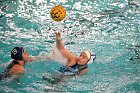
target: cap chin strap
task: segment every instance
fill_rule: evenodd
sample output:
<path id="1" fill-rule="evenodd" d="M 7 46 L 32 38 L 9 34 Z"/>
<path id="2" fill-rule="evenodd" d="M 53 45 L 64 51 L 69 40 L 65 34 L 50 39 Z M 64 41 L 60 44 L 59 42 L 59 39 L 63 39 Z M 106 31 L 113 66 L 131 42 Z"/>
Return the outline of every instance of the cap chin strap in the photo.
<path id="1" fill-rule="evenodd" d="M 21 60 L 23 60 L 23 56 L 22 55 L 24 53 L 24 49 L 25 48 L 21 47 L 22 51 L 21 55 Z M 24 62 L 25 64 L 25 61 Z"/>

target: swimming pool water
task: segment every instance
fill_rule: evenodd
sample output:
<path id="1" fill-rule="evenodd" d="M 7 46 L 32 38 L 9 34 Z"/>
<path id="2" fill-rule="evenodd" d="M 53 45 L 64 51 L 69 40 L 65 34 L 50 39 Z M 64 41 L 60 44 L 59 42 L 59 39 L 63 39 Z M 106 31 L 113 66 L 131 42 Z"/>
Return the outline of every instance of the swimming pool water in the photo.
<path id="1" fill-rule="evenodd" d="M 19 82 L 4 81 L 0 82 L 0 93 L 33 93 L 56 92 L 60 92 L 93 93 L 140 93 L 140 5 L 140 0 L 4 0 L 0 2 L 0 62 L 0 72 L 2 72 L 5 68 L 4 64 L 10 61 L 10 52 L 13 47 L 17 46 L 21 46 L 26 47 L 29 54 L 33 56 L 38 55 L 42 53 L 47 53 L 51 50 L 53 45 L 55 41 L 53 31 L 57 29 L 58 23 L 54 22 L 50 17 L 49 12 L 52 7 L 56 5 L 61 5 L 65 7 L 67 11 L 67 15 L 65 20 L 58 26 L 63 29 L 61 31 L 63 32 L 62 36 L 64 43 L 69 50 L 79 56 L 82 51 L 89 49 L 96 53 L 97 57 L 94 63 L 88 66 L 89 70 L 88 74 L 79 77 L 75 77 L 65 78 L 60 82 L 56 84 L 51 84 L 45 81 L 42 81 L 42 76 L 45 74 L 53 75 L 61 65 L 60 63 L 54 62 L 45 61 L 41 62 L 35 62 L 26 65 L 26 73 L 21 77 Z"/>

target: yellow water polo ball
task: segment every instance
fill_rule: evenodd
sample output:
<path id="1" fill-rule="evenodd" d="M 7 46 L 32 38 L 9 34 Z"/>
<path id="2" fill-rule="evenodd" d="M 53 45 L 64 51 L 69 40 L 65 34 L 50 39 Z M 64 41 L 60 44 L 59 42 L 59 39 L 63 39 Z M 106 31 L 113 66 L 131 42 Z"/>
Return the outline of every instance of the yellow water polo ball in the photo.
<path id="1" fill-rule="evenodd" d="M 51 9 L 50 13 L 51 17 L 54 21 L 61 21 L 65 18 L 66 14 L 66 12 L 65 8 L 64 8 L 61 6 L 55 6 Z"/>

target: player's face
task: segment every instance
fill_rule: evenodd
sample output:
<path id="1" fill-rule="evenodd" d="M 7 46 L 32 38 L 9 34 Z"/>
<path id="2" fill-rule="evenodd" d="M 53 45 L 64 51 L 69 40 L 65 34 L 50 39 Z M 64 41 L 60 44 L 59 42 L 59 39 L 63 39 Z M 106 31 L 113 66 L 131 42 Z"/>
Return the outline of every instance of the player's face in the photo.
<path id="1" fill-rule="evenodd" d="M 88 59 L 88 58 L 85 52 L 82 52 L 79 58 L 78 57 L 78 62 L 76 62 L 80 65 L 83 65 L 87 63 Z"/>

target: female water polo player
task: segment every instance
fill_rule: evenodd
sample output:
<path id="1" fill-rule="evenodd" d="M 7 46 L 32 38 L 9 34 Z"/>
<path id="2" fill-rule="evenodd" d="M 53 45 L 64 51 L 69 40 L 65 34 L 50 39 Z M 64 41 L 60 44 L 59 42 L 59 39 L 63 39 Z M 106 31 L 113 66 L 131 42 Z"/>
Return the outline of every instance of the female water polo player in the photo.
<path id="1" fill-rule="evenodd" d="M 75 55 L 69 51 L 69 50 L 65 48 L 62 42 L 61 38 L 61 34 L 59 32 L 55 32 L 56 38 L 56 46 L 57 48 L 63 56 L 67 59 L 67 63 L 66 66 L 61 67 L 59 71 L 61 74 L 69 76 L 70 74 L 70 76 L 73 75 L 79 75 L 86 74 L 88 71 L 87 63 L 88 64 L 94 63 L 93 62 L 96 57 L 96 55 L 90 51 L 83 51 L 79 57 L 75 57 L 77 56 Z"/>
<path id="2" fill-rule="evenodd" d="M 87 73 L 88 72 L 88 68 L 87 64 L 89 64 L 93 63 L 93 62 L 96 57 L 96 55 L 90 51 L 83 51 L 80 56 L 81 57 L 76 57 L 76 55 L 75 55 L 69 51 L 69 50 L 65 48 L 61 40 L 61 34 L 59 32 L 55 32 L 56 40 L 56 48 L 54 48 L 54 50 L 52 52 L 51 59 L 55 60 L 56 61 L 60 61 L 60 63 L 66 64 L 62 67 L 60 67 L 59 71 L 58 69 L 58 74 L 54 75 L 56 76 L 51 76 L 51 77 L 47 75 L 43 76 L 43 79 L 46 80 L 51 83 L 56 83 L 62 80 L 63 76 L 69 76 L 82 75 Z M 65 62 L 62 62 L 63 61 Z"/>
<path id="3" fill-rule="evenodd" d="M 7 67 L 4 72 L 0 74 L 0 80 L 4 79 L 8 77 L 18 78 L 19 76 L 25 72 L 25 65 L 26 63 L 34 61 L 40 59 L 40 60 L 45 58 L 46 57 L 39 56 L 33 57 L 29 57 L 27 52 L 26 49 L 27 48 L 20 47 L 16 47 L 12 49 L 11 53 L 11 57 L 13 60 Z"/>
<path id="4" fill-rule="evenodd" d="M 52 52 L 51 59 L 52 59 L 56 61 L 60 61 L 60 63 L 66 64 L 62 67 L 60 67 L 60 69 L 58 71 L 59 74 L 57 74 L 54 76 L 49 76 L 47 75 L 43 76 L 43 80 L 47 80 L 50 83 L 54 84 L 60 82 L 63 78 L 65 76 L 69 76 L 82 75 L 87 73 L 88 72 L 88 68 L 87 64 L 89 64 L 93 63 L 93 62 L 96 57 L 96 55 L 90 51 L 83 51 L 79 57 L 77 57 L 67 49 L 64 46 L 61 40 L 61 34 L 59 32 L 55 32 L 56 38 L 56 48 L 54 48 L 54 50 Z M 65 62 L 62 62 L 63 61 Z"/>

